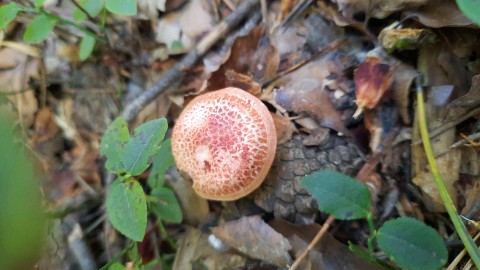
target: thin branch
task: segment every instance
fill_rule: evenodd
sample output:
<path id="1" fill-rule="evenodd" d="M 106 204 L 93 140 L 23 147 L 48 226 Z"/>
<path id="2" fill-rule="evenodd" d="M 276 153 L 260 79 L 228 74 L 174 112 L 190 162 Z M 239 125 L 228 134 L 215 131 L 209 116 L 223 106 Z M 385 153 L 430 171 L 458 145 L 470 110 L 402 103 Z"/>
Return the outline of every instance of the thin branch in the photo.
<path id="1" fill-rule="evenodd" d="M 334 220 L 335 218 L 331 215 L 330 215 L 322 226 L 320 230 L 307 247 L 296 259 L 289 269 L 289 270 L 293 270 L 297 269 L 300 264 L 303 260 L 315 246 L 321 239 L 323 236 L 328 230 L 331 224 Z"/>
<path id="2" fill-rule="evenodd" d="M 218 25 L 199 42 L 198 45 L 179 62 L 166 72 L 160 79 L 153 83 L 151 87 L 146 90 L 138 97 L 129 104 L 126 107 L 122 114 L 126 121 L 128 122 L 132 121 L 143 108 L 166 90 L 183 76 L 183 72 L 191 67 L 217 42 L 227 33 L 238 24 L 258 6 L 259 0 L 245 0 L 221 23 Z"/>

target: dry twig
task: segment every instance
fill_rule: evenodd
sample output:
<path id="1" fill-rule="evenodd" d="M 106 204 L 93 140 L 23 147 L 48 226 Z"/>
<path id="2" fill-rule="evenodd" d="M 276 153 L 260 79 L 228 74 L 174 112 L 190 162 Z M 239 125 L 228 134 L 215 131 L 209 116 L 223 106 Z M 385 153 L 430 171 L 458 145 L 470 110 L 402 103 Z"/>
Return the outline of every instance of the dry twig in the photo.
<path id="1" fill-rule="evenodd" d="M 127 105 L 122 115 L 127 122 L 132 121 L 143 108 L 166 90 L 183 76 L 183 71 L 188 69 L 194 65 L 207 51 L 227 33 L 238 24 L 258 6 L 259 0 L 245 0 L 221 23 L 218 25 L 199 42 L 196 47 L 179 62 L 170 69 L 148 89 L 143 92 L 140 96 Z"/>

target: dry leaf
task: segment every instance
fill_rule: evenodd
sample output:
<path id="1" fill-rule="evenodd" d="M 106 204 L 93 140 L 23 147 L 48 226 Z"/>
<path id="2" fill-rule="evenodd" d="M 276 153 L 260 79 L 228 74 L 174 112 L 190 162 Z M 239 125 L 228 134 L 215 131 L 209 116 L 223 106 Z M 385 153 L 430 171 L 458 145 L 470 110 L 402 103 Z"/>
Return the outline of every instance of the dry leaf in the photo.
<path id="1" fill-rule="evenodd" d="M 291 248 L 291 246 L 287 239 L 273 229 L 262 220 L 260 216 L 250 216 L 248 217 L 243 217 L 237 220 L 228 222 L 220 226 L 211 228 L 212 231 L 217 237 L 230 246 L 253 258 L 266 261 L 281 267 L 287 266 L 292 261 L 288 252 Z"/>
<path id="2" fill-rule="evenodd" d="M 464 95 L 454 100 L 449 106 L 471 108 L 480 104 L 480 75 L 477 75 L 472 78 L 472 83 L 470 89 L 467 94 Z"/>
<path id="3" fill-rule="evenodd" d="M 446 154 L 435 158 L 443 181 L 455 205 L 457 201 L 457 192 L 453 184 L 459 179 L 459 173 L 461 157 L 461 151 L 454 149 Z M 426 204 L 430 211 L 437 211 L 444 212 L 445 210 L 443 203 L 432 173 L 427 169 L 416 174 L 412 181 L 433 201 L 425 200 Z"/>
<path id="4" fill-rule="evenodd" d="M 411 86 L 413 81 L 419 74 L 416 69 L 403 63 L 399 63 L 399 65 L 396 65 L 395 71 L 393 74 L 393 80 L 392 91 L 394 100 L 399 110 L 401 118 L 406 125 L 410 124 L 411 120 L 410 118 L 409 107 L 411 104 L 409 98 Z"/>
<path id="5" fill-rule="evenodd" d="M 356 87 L 356 103 L 358 108 L 354 115 L 354 117 L 358 116 L 364 109 L 373 109 L 377 106 L 387 90 L 389 90 L 393 81 L 393 70 L 389 65 L 381 63 L 379 59 L 372 57 L 366 57 L 363 63 L 359 65 L 354 75 L 354 79 Z"/>
<path id="6" fill-rule="evenodd" d="M 213 72 L 207 82 L 207 90 L 216 90 L 236 85 L 236 81 L 232 81 L 227 76 L 227 71 L 231 70 L 236 73 L 250 77 L 252 81 L 260 83 L 264 82 L 272 78 L 276 74 L 280 61 L 278 53 L 275 47 L 270 44 L 270 40 L 265 26 L 257 26 L 251 30 L 247 36 L 237 38 L 233 45 L 228 59 L 217 71 Z M 239 83 L 243 83 L 243 78 Z"/>
<path id="7" fill-rule="evenodd" d="M 289 118 L 275 114 L 272 114 L 272 118 L 273 118 L 276 130 L 277 138 L 277 144 L 282 144 L 290 140 L 292 136 L 294 130 L 294 126 L 292 122 Z"/>
<path id="8" fill-rule="evenodd" d="M 325 81 L 328 81 L 327 77 L 334 74 L 341 81 L 342 73 L 334 59 L 325 57 L 314 60 L 298 69 L 283 77 L 278 88 L 273 94 L 274 103 L 288 111 L 294 112 L 298 114 L 306 113 L 315 119 L 320 126 L 331 128 L 344 134 L 349 134 L 342 121 L 341 116 L 341 112 L 336 110 L 331 102 L 329 93 L 324 88 Z"/>

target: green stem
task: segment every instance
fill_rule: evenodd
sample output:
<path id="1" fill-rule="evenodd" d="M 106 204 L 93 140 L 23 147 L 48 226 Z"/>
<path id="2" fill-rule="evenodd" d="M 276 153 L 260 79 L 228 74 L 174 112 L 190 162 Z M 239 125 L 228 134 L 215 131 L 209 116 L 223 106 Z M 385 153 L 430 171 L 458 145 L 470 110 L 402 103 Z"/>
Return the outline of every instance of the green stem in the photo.
<path id="1" fill-rule="evenodd" d="M 368 261 L 372 263 L 385 269 L 394 270 L 394 268 L 384 262 L 380 260 L 375 257 L 372 257 L 369 253 L 358 247 L 349 241 L 348 243 L 348 247 L 351 252 Z"/>
<path id="2" fill-rule="evenodd" d="M 368 249 L 371 257 L 374 257 L 374 241 L 376 237 L 376 231 L 374 223 L 373 216 L 372 212 L 370 212 L 367 217 L 367 220 L 370 231 L 370 235 L 368 239 Z"/>
<path id="3" fill-rule="evenodd" d="M 462 221 L 457 213 L 457 210 L 447 190 L 439 171 L 431 145 L 428 132 L 425 114 L 425 111 L 423 95 L 423 90 L 419 82 L 417 84 L 417 109 L 420 131 L 427 159 L 437 187 L 444 205 L 457 232 L 472 260 L 478 269 L 480 269 L 480 251 L 471 237 Z"/>
<path id="4" fill-rule="evenodd" d="M 115 257 L 102 267 L 101 266 L 100 270 L 107 270 L 112 265 L 116 262 L 120 260 L 123 256 L 135 246 L 134 244 L 136 244 L 133 241 L 132 243 L 116 255 Z"/>
<path id="5" fill-rule="evenodd" d="M 160 231 L 160 232 L 162 236 L 167 242 L 171 249 L 172 248 L 173 250 L 177 250 L 177 247 L 175 243 L 170 237 L 167 232 L 161 220 L 159 218 L 158 223 L 157 221 Z"/>

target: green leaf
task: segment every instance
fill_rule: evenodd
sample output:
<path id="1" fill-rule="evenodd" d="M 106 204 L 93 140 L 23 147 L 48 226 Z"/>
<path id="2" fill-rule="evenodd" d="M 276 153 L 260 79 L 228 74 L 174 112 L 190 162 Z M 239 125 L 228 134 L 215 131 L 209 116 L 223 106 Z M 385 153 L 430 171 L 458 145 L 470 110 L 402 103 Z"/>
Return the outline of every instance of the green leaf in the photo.
<path id="1" fill-rule="evenodd" d="M 121 264 L 117 262 L 117 263 L 112 264 L 108 269 L 109 270 L 124 270 L 126 269 L 125 266 L 124 266 Z"/>
<path id="2" fill-rule="evenodd" d="M 148 185 L 152 188 L 159 187 L 163 186 L 165 181 L 165 176 L 167 169 L 171 167 L 174 163 L 174 160 L 171 149 L 171 140 L 170 138 L 163 141 L 159 150 L 153 162 L 151 170 L 147 180 Z"/>
<path id="3" fill-rule="evenodd" d="M 117 0 L 106 0 L 106 9 L 111 12 L 118 15 L 124 15 L 133 16 L 137 14 L 137 1 L 135 0 L 125 0 L 121 1 Z"/>
<path id="4" fill-rule="evenodd" d="M 106 203 L 108 217 L 113 226 L 121 233 L 130 238 L 136 241 L 142 241 L 145 234 L 147 222 L 147 209 L 145 193 L 138 181 L 132 180 L 123 181 L 118 178 L 112 185 Z"/>
<path id="5" fill-rule="evenodd" d="M 0 141 L 0 203 L 1 207 L 0 222 L 0 269 L 16 269 L 33 268 L 33 266 L 39 259 L 42 252 L 43 241 L 46 226 L 42 199 L 40 183 L 35 175 L 36 170 L 32 164 L 32 160 L 28 156 L 22 143 L 18 142 L 19 134 L 14 131 L 14 119 L 7 119 L 7 115 L 13 115 L 5 110 L 0 109 L 0 127 L 2 127 L 2 133 Z"/>
<path id="6" fill-rule="evenodd" d="M 412 218 L 398 218 L 387 222 L 377 231 L 377 241 L 379 246 L 390 258 L 393 261 L 403 268 L 410 269 L 420 269 L 424 270 L 433 269 L 440 269 L 447 261 L 448 257 L 448 253 L 443 241 L 439 234 L 432 228 L 417 220 Z"/>
<path id="7" fill-rule="evenodd" d="M 153 158 L 157 154 L 167 129 L 167 120 L 164 118 L 159 118 L 145 123 L 136 128 L 134 134 L 125 146 L 121 161 L 123 166 L 130 175 L 134 176 L 138 175 L 146 170 L 151 163 Z"/>
<path id="8" fill-rule="evenodd" d="M 107 159 L 105 166 L 107 169 L 116 172 L 121 172 L 125 170 L 121 163 L 121 160 L 123 153 L 124 146 L 130 138 L 128 127 L 126 121 L 122 117 L 118 117 L 115 121 L 111 123 L 103 137 L 101 142 L 100 151 L 101 155 L 105 155 Z"/>
<path id="9" fill-rule="evenodd" d="M 34 6 L 37 8 L 42 7 L 40 6 L 44 6 L 43 5 L 46 0 L 35 0 L 34 2 Z"/>
<path id="10" fill-rule="evenodd" d="M 369 190 L 365 185 L 348 176 L 338 172 L 330 170 L 324 170 L 305 177 L 301 181 L 301 185 L 307 189 L 317 200 L 320 206 L 320 210 L 332 215 L 337 219 L 346 220 L 357 219 L 366 217 L 369 214 L 371 205 Z"/>
<path id="11" fill-rule="evenodd" d="M 165 187 L 158 187 L 151 191 L 151 196 L 152 196 L 159 200 L 155 200 L 151 205 L 151 209 L 156 216 L 160 219 L 170 222 L 175 223 L 180 223 L 182 220 L 182 212 L 181 208 L 173 191 Z"/>
<path id="12" fill-rule="evenodd" d="M 104 1 L 102 0 L 85 0 L 83 1 L 79 1 L 79 5 L 86 11 L 88 12 L 91 17 L 96 17 L 101 11 L 104 5 Z M 78 22 L 84 21 L 87 17 L 87 16 L 81 9 L 77 8 L 76 8 L 73 13 L 73 18 Z"/>
<path id="13" fill-rule="evenodd" d="M 6 5 L 1 6 L 0 9 L 0 30 L 6 27 L 16 16 L 19 10 L 18 7 L 19 6 L 15 3 L 13 2 Z"/>
<path id="14" fill-rule="evenodd" d="M 465 16 L 471 20 L 478 25 L 480 25 L 480 1 L 476 0 L 457 0 L 457 4 L 459 8 Z"/>
<path id="15" fill-rule="evenodd" d="M 46 39 L 50 34 L 57 23 L 56 19 L 43 14 L 41 14 L 34 18 L 31 23 L 27 27 L 23 36 L 24 41 L 30 43 L 39 43 Z"/>
<path id="16" fill-rule="evenodd" d="M 80 44 L 79 56 L 81 60 L 84 60 L 88 58 L 92 53 L 95 43 L 95 38 L 89 35 L 87 35 L 83 37 Z"/>

